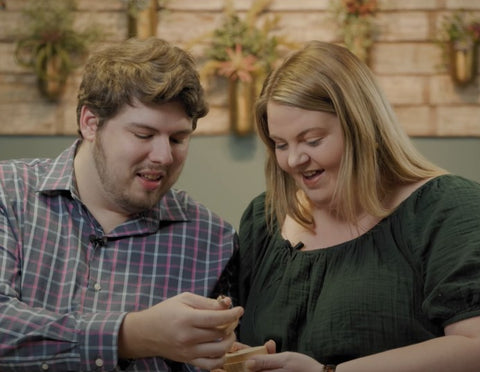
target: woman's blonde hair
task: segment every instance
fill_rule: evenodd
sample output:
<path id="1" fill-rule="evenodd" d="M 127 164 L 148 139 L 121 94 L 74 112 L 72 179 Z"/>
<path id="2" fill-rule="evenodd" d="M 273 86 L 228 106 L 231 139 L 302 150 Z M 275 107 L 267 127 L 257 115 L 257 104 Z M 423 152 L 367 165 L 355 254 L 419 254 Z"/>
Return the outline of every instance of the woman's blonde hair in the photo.
<path id="1" fill-rule="evenodd" d="M 340 167 L 338 182 L 332 202 L 339 218 L 355 223 L 358 215 L 363 211 L 382 218 L 392 212 L 381 202 L 393 185 L 413 182 L 446 173 L 445 171 L 425 159 L 416 149 L 395 117 L 392 107 L 377 84 L 369 68 L 347 49 L 338 45 L 312 40 L 304 48 L 289 55 L 278 68 L 271 72 L 264 82 L 262 91 L 256 103 L 255 117 L 258 132 L 267 148 L 266 179 L 266 209 L 271 227 L 275 217 L 281 226 L 287 214 L 307 228 L 313 228 L 313 221 L 308 200 L 291 177 L 280 168 L 276 160 L 274 143 L 269 136 L 267 106 L 269 102 L 310 110 L 328 112 L 337 115 L 343 130 L 345 148 Z"/>

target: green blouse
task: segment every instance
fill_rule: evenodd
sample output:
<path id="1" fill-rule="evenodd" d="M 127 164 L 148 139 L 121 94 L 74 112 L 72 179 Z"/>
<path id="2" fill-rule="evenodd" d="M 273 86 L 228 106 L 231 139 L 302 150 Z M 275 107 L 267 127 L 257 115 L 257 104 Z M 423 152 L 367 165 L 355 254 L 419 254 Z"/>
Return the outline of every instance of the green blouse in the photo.
<path id="1" fill-rule="evenodd" d="M 269 339 L 275 339 L 278 351 L 297 351 L 311 356 L 322 363 L 337 363 L 441 336 L 446 325 L 471 317 L 480 315 L 480 185 L 457 176 L 445 175 L 433 179 L 415 191 L 391 214 L 366 233 L 356 239 L 327 248 L 310 251 L 296 251 L 281 235 L 277 228 L 272 236 L 267 233 L 264 209 L 264 193 L 252 201 L 242 216 L 239 233 L 240 248 L 237 256 L 232 259 L 236 269 L 239 303 L 246 308 L 238 330 L 239 341 L 253 346 L 262 344 Z"/>

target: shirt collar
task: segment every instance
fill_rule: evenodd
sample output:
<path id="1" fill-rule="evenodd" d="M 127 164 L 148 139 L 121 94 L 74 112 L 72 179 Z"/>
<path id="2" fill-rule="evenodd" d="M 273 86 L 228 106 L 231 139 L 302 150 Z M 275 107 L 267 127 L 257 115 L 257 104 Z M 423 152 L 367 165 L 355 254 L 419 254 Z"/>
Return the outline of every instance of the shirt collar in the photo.
<path id="1" fill-rule="evenodd" d="M 73 194 L 76 190 L 74 180 L 74 169 L 73 164 L 74 158 L 77 148 L 81 141 L 79 138 L 73 144 L 62 152 L 59 156 L 52 160 L 50 167 L 46 172 L 45 178 L 38 188 L 38 191 L 44 193 L 53 193 L 63 191 L 69 191 Z"/>

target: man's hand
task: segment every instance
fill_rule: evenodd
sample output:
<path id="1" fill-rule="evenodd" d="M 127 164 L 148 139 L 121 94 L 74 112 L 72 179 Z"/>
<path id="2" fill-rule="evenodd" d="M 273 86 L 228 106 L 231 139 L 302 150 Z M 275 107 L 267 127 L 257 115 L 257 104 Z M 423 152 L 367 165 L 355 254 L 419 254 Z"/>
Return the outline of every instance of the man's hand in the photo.
<path id="1" fill-rule="evenodd" d="M 217 368 L 223 364 L 225 353 L 230 350 L 235 340 L 234 331 L 243 312 L 242 307 L 228 308 L 223 301 L 219 301 L 190 293 L 183 293 L 166 300 L 146 310 L 127 314 L 122 324 L 119 335 L 119 357 L 126 358 L 162 357 L 176 361 L 189 363 L 208 370 Z"/>

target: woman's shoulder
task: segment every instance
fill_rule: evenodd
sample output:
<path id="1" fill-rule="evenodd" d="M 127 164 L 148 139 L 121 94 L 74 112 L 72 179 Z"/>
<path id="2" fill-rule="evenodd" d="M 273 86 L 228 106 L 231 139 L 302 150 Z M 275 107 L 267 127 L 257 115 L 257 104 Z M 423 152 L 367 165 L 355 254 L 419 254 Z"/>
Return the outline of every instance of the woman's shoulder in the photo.
<path id="1" fill-rule="evenodd" d="M 262 192 L 254 197 L 248 204 L 244 211 L 242 215 L 242 220 L 249 220 L 256 219 L 254 220 L 261 219 L 261 220 L 265 219 L 265 201 L 266 193 Z"/>
<path id="2" fill-rule="evenodd" d="M 240 242 L 247 242 L 249 246 L 253 241 L 257 244 L 263 244 L 265 241 L 270 239 L 270 235 L 272 231 L 267 225 L 267 218 L 265 210 L 265 192 L 263 192 L 253 198 L 247 206 L 242 215 L 240 222 L 239 230 Z"/>
<path id="3" fill-rule="evenodd" d="M 471 179 L 461 176 L 453 174 L 445 174 L 433 178 L 424 183 L 426 187 L 453 188 L 462 187 L 472 188 L 480 190 L 480 183 Z"/>
<path id="4" fill-rule="evenodd" d="M 389 202 L 392 209 L 401 208 L 404 204 L 431 203 L 436 200 L 446 201 L 449 199 L 454 199 L 458 197 L 470 196 L 475 197 L 480 197 L 480 184 L 472 180 L 459 176 L 451 174 L 447 174 L 399 186 L 395 189 Z"/>
<path id="5" fill-rule="evenodd" d="M 250 204 L 264 207 L 266 196 L 266 192 L 264 191 L 254 197 L 251 201 Z"/>
<path id="6" fill-rule="evenodd" d="M 433 178 L 425 182 L 412 192 L 410 196 L 406 199 L 411 199 L 417 203 L 431 203 L 437 201 L 445 204 L 456 203 L 461 203 L 466 199 L 475 199 L 480 200 L 480 185 L 478 182 L 459 176 L 451 174 L 447 174 Z"/>
<path id="7" fill-rule="evenodd" d="M 382 222 L 383 232 L 388 231 L 392 232 L 398 247 L 404 251 L 406 257 L 411 257 L 412 266 L 416 262 L 420 265 L 427 263 L 429 257 L 435 254 L 441 256 L 453 250 L 459 252 L 463 249 L 467 251 L 471 249 L 472 243 L 480 241 L 480 184 L 474 181 L 456 175 L 446 174 L 428 180 L 416 189 Z"/>
<path id="8" fill-rule="evenodd" d="M 404 200 L 400 203 L 392 215 L 397 219 L 403 220 L 405 225 L 411 227 L 414 231 L 420 226 L 442 226 L 448 221 L 448 228 L 454 228 L 465 221 L 469 223 L 473 219 L 477 220 L 480 215 L 480 184 L 472 180 L 459 176 L 450 174 L 446 174 L 431 179 L 424 183 L 416 189 Z"/>

